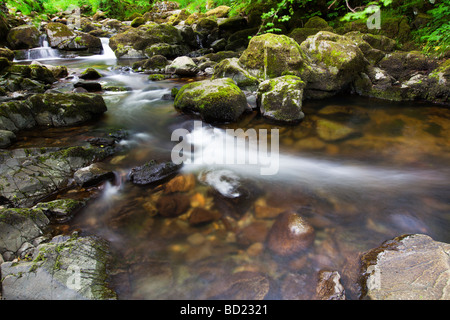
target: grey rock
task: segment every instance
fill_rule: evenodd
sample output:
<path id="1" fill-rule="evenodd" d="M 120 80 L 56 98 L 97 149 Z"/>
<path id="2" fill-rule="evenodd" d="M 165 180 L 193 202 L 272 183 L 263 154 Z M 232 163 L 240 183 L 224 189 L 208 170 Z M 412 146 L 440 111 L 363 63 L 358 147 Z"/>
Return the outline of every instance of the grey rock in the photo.
<path id="1" fill-rule="evenodd" d="M 399 237 L 386 242 L 379 247 L 366 252 L 361 258 L 362 268 L 360 279 L 362 292 L 361 299 L 384 300 L 450 300 L 450 244 L 439 242 L 424 234 L 414 234 Z"/>
<path id="2" fill-rule="evenodd" d="M 115 292 L 108 287 L 107 265 L 110 259 L 108 243 L 101 239 L 95 237 L 57 236 L 50 242 L 41 244 L 35 249 L 31 261 L 24 260 L 17 262 L 6 262 L 1 265 L 1 271 L 3 279 L 2 286 L 2 297 L 6 300 L 108 300 L 117 298 Z"/>
<path id="3" fill-rule="evenodd" d="M 16 138 L 16 136 L 12 131 L 4 130 L 0 130 L 0 148 L 5 148 L 11 145 Z"/>

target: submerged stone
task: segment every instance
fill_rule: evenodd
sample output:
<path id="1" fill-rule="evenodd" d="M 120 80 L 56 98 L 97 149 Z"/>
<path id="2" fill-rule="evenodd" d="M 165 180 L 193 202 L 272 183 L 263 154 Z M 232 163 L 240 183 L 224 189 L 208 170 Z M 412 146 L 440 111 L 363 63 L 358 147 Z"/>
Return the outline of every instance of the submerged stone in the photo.
<path id="1" fill-rule="evenodd" d="M 175 164 L 172 162 L 164 162 L 158 163 L 151 161 L 141 166 L 131 169 L 129 176 L 130 181 L 135 184 L 142 185 L 150 184 L 160 182 L 163 180 L 176 174 L 182 166 L 182 164 L 180 165 Z"/>

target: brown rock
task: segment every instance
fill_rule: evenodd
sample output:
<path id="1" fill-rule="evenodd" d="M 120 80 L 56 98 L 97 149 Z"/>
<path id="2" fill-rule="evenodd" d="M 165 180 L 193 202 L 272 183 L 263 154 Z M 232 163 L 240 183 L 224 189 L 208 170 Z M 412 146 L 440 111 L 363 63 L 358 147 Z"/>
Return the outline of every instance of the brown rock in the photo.
<path id="1" fill-rule="evenodd" d="M 210 298 L 212 299 L 239 300 L 261 300 L 265 298 L 269 292 L 270 284 L 268 277 L 261 273 L 256 272 L 242 271 L 243 272 L 238 272 L 224 279 L 223 283 L 219 284 L 219 287 L 224 288 L 220 293 Z"/>
<path id="2" fill-rule="evenodd" d="M 345 300 L 345 291 L 340 281 L 340 274 L 336 271 L 330 271 L 320 270 L 318 277 L 319 277 L 317 286 L 316 291 L 317 298 L 321 300 Z"/>
<path id="3" fill-rule="evenodd" d="M 195 226 L 202 224 L 211 222 L 216 220 L 220 218 L 220 213 L 213 211 L 208 210 L 200 207 L 196 207 L 192 212 L 189 217 L 189 224 Z"/>
<path id="4" fill-rule="evenodd" d="M 180 215 L 184 213 L 189 209 L 190 205 L 190 200 L 187 196 L 180 194 L 174 194 L 170 195 L 162 196 L 157 203 L 157 207 L 159 214 L 165 217 L 175 217 Z"/>
<path id="5" fill-rule="evenodd" d="M 284 212 L 278 216 L 270 230 L 267 239 L 267 244 L 270 250 L 279 255 L 284 256 L 289 256 L 301 252 L 310 246 L 314 242 L 315 234 L 313 227 L 299 215 L 293 212 Z"/>
<path id="6" fill-rule="evenodd" d="M 286 275 L 281 283 L 280 290 L 281 296 L 283 300 L 310 300 L 312 296 L 313 287 L 309 278 L 307 274 L 290 273 Z"/>
<path id="7" fill-rule="evenodd" d="M 195 178 L 193 174 L 188 174 L 190 175 L 180 175 L 174 178 L 168 182 L 165 186 L 165 193 L 183 192 L 187 192 L 195 187 Z"/>
<path id="8" fill-rule="evenodd" d="M 237 235 L 237 242 L 243 245 L 250 245 L 257 242 L 264 242 L 266 238 L 268 232 L 268 228 L 266 223 L 257 221 L 243 228 Z"/>
<path id="9" fill-rule="evenodd" d="M 255 217 L 261 219 L 269 219 L 277 217 L 278 215 L 284 211 L 284 209 L 280 208 L 273 207 L 267 206 L 255 205 L 254 212 L 255 210 Z"/>

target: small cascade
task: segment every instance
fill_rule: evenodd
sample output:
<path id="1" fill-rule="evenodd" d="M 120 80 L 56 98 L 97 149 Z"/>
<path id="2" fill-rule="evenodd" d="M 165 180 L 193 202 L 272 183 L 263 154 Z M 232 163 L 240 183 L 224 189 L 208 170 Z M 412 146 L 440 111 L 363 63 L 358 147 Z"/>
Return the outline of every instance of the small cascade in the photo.
<path id="1" fill-rule="evenodd" d="M 24 53 L 21 57 L 17 58 L 16 56 L 16 60 L 24 61 L 31 60 L 49 60 L 56 59 L 60 58 L 60 54 L 58 50 L 50 47 L 47 40 L 47 36 L 45 34 L 40 37 L 40 47 L 34 48 L 24 51 Z"/>
<path id="2" fill-rule="evenodd" d="M 117 60 L 117 58 L 113 50 L 110 48 L 109 43 L 109 38 L 105 38 L 104 37 L 100 38 L 102 44 L 103 52 L 102 54 L 89 56 L 90 57 L 83 57 L 84 59 L 86 58 L 92 60 Z"/>

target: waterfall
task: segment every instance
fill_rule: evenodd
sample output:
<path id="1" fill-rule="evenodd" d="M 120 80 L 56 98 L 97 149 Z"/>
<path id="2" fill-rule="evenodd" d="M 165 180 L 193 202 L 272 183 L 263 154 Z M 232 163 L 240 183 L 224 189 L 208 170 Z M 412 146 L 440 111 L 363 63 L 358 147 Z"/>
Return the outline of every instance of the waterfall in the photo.
<path id="1" fill-rule="evenodd" d="M 24 51 L 23 55 L 21 57 L 14 59 L 17 61 L 21 61 L 26 60 L 24 61 L 33 60 L 46 60 L 59 59 L 60 57 L 59 51 L 50 47 L 47 40 L 47 36 L 45 34 L 40 37 L 40 42 L 41 46 L 36 48 L 34 48 Z"/>
<path id="2" fill-rule="evenodd" d="M 117 58 L 113 50 L 110 48 L 109 43 L 109 38 L 105 38 L 104 37 L 100 38 L 102 44 L 103 52 L 102 54 L 98 55 L 94 55 L 87 57 L 83 57 L 83 59 L 88 58 L 86 59 L 95 60 L 116 60 Z"/>

